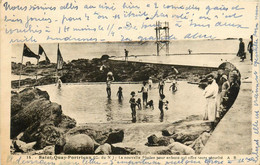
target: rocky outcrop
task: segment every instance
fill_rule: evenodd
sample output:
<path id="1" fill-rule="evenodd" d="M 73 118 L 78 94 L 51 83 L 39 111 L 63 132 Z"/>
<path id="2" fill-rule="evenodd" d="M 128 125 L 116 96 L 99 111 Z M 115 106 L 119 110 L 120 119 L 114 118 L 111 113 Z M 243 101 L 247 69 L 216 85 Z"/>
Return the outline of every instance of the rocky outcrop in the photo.
<path id="1" fill-rule="evenodd" d="M 216 69 L 212 68 L 185 66 L 175 66 L 179 73 L 177 74 L 175 72 L 171 65 L 155 64 L 150 64 L 135 62 L 130 62 L 109 60 L 107 56 L 104 56 L 99 59 L 97 58 L 91 60 L 83 59 L 73 60 L 67 64 L 64 64 L 63 70 L 63 74 L 61 77 L 62 82 L 67 83 L 90 82 L 106 82 L 106 75 L 108 71 L 112 71 L 114 75 L 116 81 L 146 81 L 150 76 L 153 80 L 153 82 L 158 82 L 159 79 L 164 78 L 171 78 L 177 75 L 178 78 L 183 79 L 190 81 L 194 81 L 199 82 L 202 78 L 203 75 L 207 74 Z M 56 78 L 52 76 L 55 74 L 55 69 L 56 65 L 51 64 L 49 65 L 40 65 L 38 69 L 38 74 L 45 77 L 39 78 L 36 83 L 35 79 L 29 79 L 21 80 L 21 85 L 24 86 L 45 85 L 55 83 Z M 35 75 L 37 66 L 31 65 L 29 66 L 23 66 L 22 75 Z M 12 73 L 18 75 L 20 71 L 20 64 L 12 63 Z M 18 88 L 18 80 L 12 82 L 12 88 Z M 102 70 L 100 69 L 103 64 L 104 66 Z"/>
<path id="2" fill-rule="evenodd" d="M 76 126 L 75 120 L 62 114 L 61 106 L 55 103 L 53 103 L 49 100 L 49 96 L 47 92 L 36 89 L 31 88 L 27 88 L 22 91 L 18 93 L 12 93 L 11 100 L 11 138 L 13 139 L 17 137 L 24 142 L 28 143 L 36 141 L 36 143 L 34 146 L 35 149 L 41 149 L 47 146 L 59 144 L 63 137 L 64 133 L 68 131 L 68 129 Z"/>

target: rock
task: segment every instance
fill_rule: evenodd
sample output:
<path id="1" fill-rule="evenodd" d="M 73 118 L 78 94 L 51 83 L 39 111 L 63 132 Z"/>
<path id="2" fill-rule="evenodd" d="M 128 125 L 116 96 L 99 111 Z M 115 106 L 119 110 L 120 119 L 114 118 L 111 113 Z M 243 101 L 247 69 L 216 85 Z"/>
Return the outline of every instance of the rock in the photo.
<path id="1" fill-rule="evenodd" d="M 30 142 L 36 141 L 37 143 L 35 147 L 37 149 L 41 149 L 49 145 L 56 145 L 59 139 L 63 137 L 64 132 L 67 132 L 67 130 L 76 126 L 76 121 L 62 114 L 61 106 L 59 104 L 50 102 L 48 93 L 39 89 L 26 88 L 19 93 L 12 95 L 11 120 L 11 137 L 12 139 L 16 137 L 27 143 Z"/>
<path id="2" fill-rule="evenodd" d="M 148 140 L 148 146 L 154 146 L 158 145 L 158 140 L 159 140 L 157 136 L 154 134 L 152 135 L 147 138 Z"/>
<path id="3" fill-rule="evenodd" d="M 150 136 L 146 139 L 148 139 L 148 143 L 145 145 L 152 146 L 167 146 L 173 142 L 175 141 L 170 137 L 159 137 L 159 138 L 154 134 Z"/>
<path id="4" fill-rule="evenodd" d="M 211 135 L 210 133 L 205 132 L 203 133 L 198 137 L 200 138 L 198 138 L 192 143 L 190 147 L 191 147 L 195 150 L 195 154 L 200 154 L 206 143 Z"/>
<path id="5" fill-rule="evenodd" d="M 45 147 L 50 145 L 54 145 L 59 144 L 60 140 L 61 139 L 62 139 L 64 135 L 62 131 L 58 128 L 54 126 L 51 124 L 44 124 L 44 125 L 32 127 L 26 130 L 22 139 L 25 141 L 37 141 L 37 143 L 35 147 L 37 149 L 41 149 Z"/>
<path id="6" fill-rule="evenodd" d="M 184 143 L 187 141 L 193 141 L 197 139 L 203 132 L 210 132 L 211 130 L 211 124 L 210 122 L 198 121 L 193 121 L 189 122 L 184 122 L 178 123 L 175 127 L 174 125 L 175 132 L 173 136 L 172 134 L 173 139 L 177 142 Z"/>
<path id="7" fill-rule="evenodd" d="M 182 155 L 194 155 L 195 153 L 195 151 L 190 147 L 185 145 L 178 142 L 175 142 L 168 146 L 169 148 L 172 152 L 176 152 L 176 151 L 180 153 Z"/>
<path id="8" fill-rule="evenodd" d="M 53 150 L 55 150 L 55 154 L 59 154 L 63 152 L 64 145 L 66 144 L 66 139 L 63 137 L 62 137 L 58 139 L 55 145 L 55 149 Z"/>
<path id="9" fill-rule="evenodd" d="M 162 135 L 165 136 L 170 136 L 174 134 L 175 133 L 174 129 L 168 129 L 170 128 L 162 130 Z"/>
<path id="10" fill-rule="evenodd" d="M 112 144 L 115 143 L 122 142 L 124 137 L 124 131 L 122 130 L 119 131 L 110 133 L 106 141 L 106 143 Z"/>
<path id="11" fill-rule="evenodd" d="M 163 149 L 165 150 L 160 150 L 155 152 L 154 155 L 158 155 L 156 154 L 161 155 L 181 155 L 180 152 L 169 149 Z"/>
<path id="12" fill-rule="evenodd" d="M 20 140 L 15 140 L 14 142 L 13 140 L 13 145 L 16 152 L 24 152 L 22 149 L 22 147 L 26 145 L 26 143 Z"/>
<path id="13" fill-rule="evenodd" d="M 18 140 L 15 140 L 13 144 L 14 144 L 14 148 L 16 152 L 26 152 L 26 153 L 35 149 L 32 148 L 35 146 L 36 142 L 26 143 L 22 141 Z"/>
<path id="14" fill-rule="evenodd" d="M 76 127 L 76 123 L 75 119 L 73 119 L 68 116 L 66 116 L 62 114 L 60 120 L 61 120 L 59 124 L 58 123 L 58 127 L 67 128 L 69 129 L 72 128 Z"/>
<path id="15" fill-rule="evenodd" d="M 124 131 L 121 129 L 116 129 L 104 127 L 104 125 L 98 125 L 96 126 L 91 126 L 93 127 L 87 126 L 79 126 L 69 130 L 66 134 L 68 136 L 70 136 L 80 134 L 85 134 L 89 136 L 98 143 L 102 145 L 103 144 L 107 143 L 111 144 L 115 143 L 122 142 L 124 137 Z"/>
<path id="16" fill-rule="evenodd" d="M 174 140 L 172 138 L 168 137 L 159 137 L 158 142 L 157 141 L 158 146 L 167 146 L 174 142 Z"/>
<path id="17" fill-rule="evenodd" d="M 189 146 L 195 141 L 186 141 L 184 144 L 184 145 Z"/>
<path id="18" fill-rule="evenodd" d="M 43 154 L 46 155 L 55 155 L 55 147 L 53 146 L 46 146 L 43 150 Z"/>
<path id="19" fill-rule="evenodd" d="M 111 144 L 112 154 L 119 155 L 140 155 L 141 153 L 141 152 L 135 149 L 136 148 L 128 147 L 119 147 L 115 146 L 118 144 L 113 144 L 112 146 Z"/>
<path id="20" fill-rule="evenodd" d="M 41 98 L 33 100 L 30 103 L 17 113 L 13 116 L 11 118 L 11 138 L 15 137 L 16 136 L 21 132 L 26 130 L 27 128 L 32 126 L 33 125 L 40 125 L 41 122 L 49 122 L 55 124 L 53 125 L 57 125 L 61 120 L 60 118 L 62 113 L 61 108 L 61 106 L 55 103 L 52 103 L 44 98 Z"/>
<path id="21" fill-rule="evenodd" d="M 107 143 L 106 143 L 102 145 L 101 145 L 95 150 L 95 154 L 108 155 L 112 153 L 111 145 Z"/>
<path id="22" fill-rule="evenodd" d="M 159 150 L 154 153 L 154 155 L 158 155 L 156 154 L 161 155 L 172 155 L 172 151 L 170 149 L 167 149 L 163 150 Z"/>
<path id="23" fill-rule="evenodd" d="M 22 132 L 15 138 L 18 140 L 20 140 L 24 134 L 24 132 Z"/>
<path id="24" fill-rule="evenodd" d="M 79 134 L 74 136 L 69 137 L 68 141 L 67 142 L 64 147 L 64 153 L 67 154 L 93 154 L 94 152 L 94 143 L 92 139 L 87 135 L 83 134 Z"/>

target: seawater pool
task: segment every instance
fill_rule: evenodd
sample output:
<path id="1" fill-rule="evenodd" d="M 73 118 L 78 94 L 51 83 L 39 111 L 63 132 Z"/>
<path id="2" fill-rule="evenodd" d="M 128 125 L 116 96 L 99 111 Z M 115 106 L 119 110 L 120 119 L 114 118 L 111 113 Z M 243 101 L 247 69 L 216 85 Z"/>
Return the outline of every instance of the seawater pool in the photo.
<path id="1" fill-rule="evenodd" d="M 102 83 L 91 83 L 87 84 L 63 84 L 60 90 L 54 85 L 39 86 L 39 88 L 48 92 L 50 96 L 51 101 L 62 105 L 63 113 L 75 119 L 78 124 L 91 123 L 131 123 L 131 111 L 129 101 L 131 91 L 135 91 L 137 94 L 136 98 L 142 98 L 142 94 L 137 92 L 142 88 L 142 84 L 121 84 L 115 83 L 111 85 L 112 95 L 111 99 L 107 99 L 106 88 L 106 84 Z M 165 111 L 164 120 L 163 122 L 173 122 L 191 115 L 204 115 L 204 110 L 205 100 L 202 95 L 202 89 L 198 88 L 197 85 L 189 84 L 184 81 L 179 81 L 177 86 L 179 91 L 172 93 L 169 89 L 170 83 L 166 83 L 164 91 L 166 98 L 169 102 L 169 110 Z M 154 100 L 154 110 L 149 108 L 138 110 L 137 108 L 137 123 L 152 123 L 160 122 L 159 115 L 160 117 L 160 112 L 158 108 L 159 96 L 158 87 L 157 89 L 158 84 L 153 84 L 153 88 L 148 92 L 148 100 Z M 120 103 L 116 95 L 119 86 L 123 87 L 123 93 L 124 99 Z"/>

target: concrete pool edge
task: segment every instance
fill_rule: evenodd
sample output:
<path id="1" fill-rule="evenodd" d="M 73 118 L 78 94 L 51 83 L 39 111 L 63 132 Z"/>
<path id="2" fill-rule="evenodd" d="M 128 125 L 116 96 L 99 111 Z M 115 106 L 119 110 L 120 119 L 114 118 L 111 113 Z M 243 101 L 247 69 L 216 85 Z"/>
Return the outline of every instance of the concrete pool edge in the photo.
<path id="1" fill-rule="evenodd" d="M 244 82 L 242 82 L 238 96 L 233 105 L 227 113 L 222 119 L 217 126 L 210 137 L 201 153 L 202 155 L 213 154 L 250 154 L 252 151 L 252 146 L 251 142 L 252 134 L 251 130 L 252 124 L 251 126 L 252 120 L 252 91 L 251 93 L 252 87 L 252 83 Z M 237 68 L 240 72 L 242 77 L 241 78 L 242 80 L 248 77 L 251 78 L 252 68 L 251 62 L 247 60 L 246 62 L 240 63 L 238 58 L 232 62 Z"/>

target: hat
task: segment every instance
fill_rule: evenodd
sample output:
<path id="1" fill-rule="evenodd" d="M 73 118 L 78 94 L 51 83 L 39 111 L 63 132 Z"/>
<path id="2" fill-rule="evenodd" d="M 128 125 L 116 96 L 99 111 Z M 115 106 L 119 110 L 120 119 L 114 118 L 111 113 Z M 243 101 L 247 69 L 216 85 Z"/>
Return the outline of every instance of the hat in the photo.
<path id="1" fill-rule="evenodd" d="M 111 71 L 107 73 L 107 75 L 111 75 L 112 77 L 113 73 Z"/>
<path id="2" fill-rule="evenodd" d="M 227 75 L 222 75 L 222 79 L 223 78 L 227 80 Z"/>
<path id="3" fill-rule="evenodd" d="M 135 95 L 135 92 L 133 91 L 132 90 L 131 95 Z"/>

